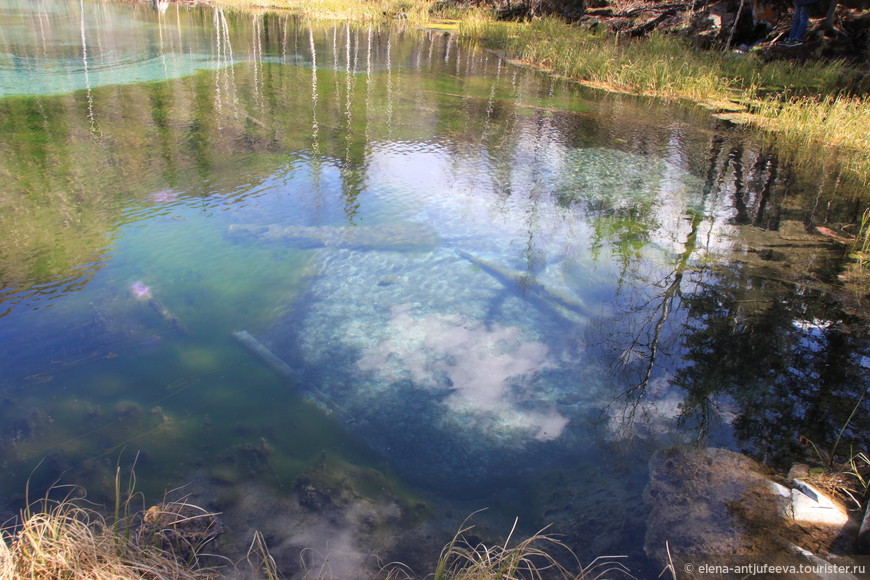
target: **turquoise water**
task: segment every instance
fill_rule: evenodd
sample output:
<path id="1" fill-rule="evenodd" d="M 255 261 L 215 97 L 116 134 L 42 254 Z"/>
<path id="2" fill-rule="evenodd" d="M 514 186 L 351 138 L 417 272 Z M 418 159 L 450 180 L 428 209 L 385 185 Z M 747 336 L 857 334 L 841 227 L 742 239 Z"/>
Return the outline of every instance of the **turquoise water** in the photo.
<path id="1" fill-rule="evenodd" d="M 164 80 L 189 75 L 199 70 L 219 68 L 233 62 L 234 54 L 225 44 L 223 22 L 216 13 L 211 23 L 202 21 L 211 14 L 177 9 L 155 20 L 146 4 L 130 5 L 73 1 L 38 0 L 30 3 L 4 2 L 0 16 L 4 17 L 3 36 L 4 51 L 0 55 L 0 96 L 61 94 L 79 90 L 90 90 L 104 85 Z"/>
<path id="2" fill-rule="evenodd" d="M 283 499 L 299 492 L 299 475 L 316 465 L 376 470 L 393 489 L 407 526 L 416 501 L 449 527 L 480 506 L 536 529 L 550 522 L 584 558 L 627 552 L 641 565 L 646 460 L 658 447 L 696 441 L 739 449 L 780 468 L 801 452 L 800 436 L 829 447 L 861 398 L 870 366 L 864 320 L 836 283 L 844 252 L 816 233 L 811 225 L 855 222 L 861 207 L 834 169 L 820 177 L 784 165 L 773 152 L 707 115 L 621 96 L 600 95 L 505 64 L 492 54 L 466 49 L 442 33 L 300 22 L 287 15 L 241 15 L 174 4 L 160 14 L 147 3 L 3 1 L 0 35 L 0 176 L 0 287 L 2 498 L 10 514 L 20 507 L 28 478 L 36 489 L 60 482 L 84 485 L 93 500 L 109 502 L 116 467 L 132 468 L 146 498 L 195 480 L 226 516 L 270 527 L 272 514 L 225 498 L 256 485 Z M 860 412 L 843 432 L 842 444 L 864 444 L 867 413 Z"/>

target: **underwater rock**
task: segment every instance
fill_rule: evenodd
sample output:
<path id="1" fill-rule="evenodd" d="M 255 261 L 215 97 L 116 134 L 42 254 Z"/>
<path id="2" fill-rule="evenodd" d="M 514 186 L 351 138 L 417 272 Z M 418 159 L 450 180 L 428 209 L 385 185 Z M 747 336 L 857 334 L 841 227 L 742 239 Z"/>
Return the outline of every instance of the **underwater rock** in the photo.
<path id="1" fill-rule="evenodd" d="M 233 466 L 235 473 L 242 478 L 251 477 L 256 477 L 266 474 L 273 474 L 274 470 L 271 461 L 272 450 L 268 445 L 264 438 L 261 437 L 258 444 L 246 443 L 234 446 L 226 453 L 219 458 Z"/>
<path id="2" fill-rule="evenodd" d="M 264 241 L 283 242 L 302 249 L 327 248 L 369 251 L 429 251 L 440 245 L 440 238 L 437 232 L 430 224 L 410 222 L 378 226 L 350 226 L 346 227 L 312 226 L 250 225 L 233 224 L 228 227 L 228 234 L 234 237 L 251 236 Z"/>
<path id="3" fill-rule="evenodd" d="M 316 512 L 321 512 L 330 507 L 336 507 L 331 496 L 331 489 L 318 487 L 307 475 L 301 475 L 296 480 L 294 484 L 294 488 L 298 496 L 298 500 L 301 506 Z"/>
<path id="4" fill-rule="evenodd" d="M 38 409 L 33 411 L 24 417 L 12 421 L 10 426 L 3 433 L 2 441 L 4 446 L 13 446 L 18 445 L 29 440 L 46 429 L 53 421 L 52 417 L 43 411 Z"/>
<path id="5" fill-rule="evenodd" d="M 644 492 L 645 500 L 651 507 L 645 540 L 645 550 L 648 555 L 663 564 L 667 563 L 666 544 L 674 555 L 757 554 L 782 551 L 771 537 L 762 538 L 760 543 L 746 534 L 738 516 L 728 508 L 732 505 L 742 505 L 742 513 L 753 516 L 759 528 L 775 528 L 778 518 L 777 511 L 786 502 L 777 500 L 778 495 L 768 485 L 770 473 L 761 465 L 742 455 L 719 449 L 697 449 L 675 447 L 657 451 L 650 460 L 650 480 Z"/>
<path id="6" fill-rule="evenodd" d="M 669 564 L 671 556 L 678 570 L 701 563 L 698 559 L 702 555 L 706 563 L 779 563 L 808 564 L 807 555 L 795 548 L 800 546 L 822 555 L 846 551 L 847 546 L 841 544 L 848 535 L 843 525 L 821 525 L 793 519 L 786 514 L 794 491 L 774 481 L 775 475 L 762 465 L 743 455 L 722 449 L 708 448 L 672 447 L 657 451 L 649 461 L 650 479 L 644 493 L 644 499 L 651 509 L 644 544 L 645 553 L 663 567 Z M 750 558 L 763 557 L 764 561 Z"/>
<path id="7" fill-rule="evenodd" d="M 314 514 L 336 522 L 353 522 L 353 526 L 361 533 L 371 533 L 377 528 L 396 526 L 403 520 L 411 521 L 421 514 L 401 499 L 390 481 L 381 473 L 373 469 L 351 465 L 341 461 L 326 460 L 324 452 L 318 464 L 307 468 L 294 480 L 294 488 L 300 506 Z"/>

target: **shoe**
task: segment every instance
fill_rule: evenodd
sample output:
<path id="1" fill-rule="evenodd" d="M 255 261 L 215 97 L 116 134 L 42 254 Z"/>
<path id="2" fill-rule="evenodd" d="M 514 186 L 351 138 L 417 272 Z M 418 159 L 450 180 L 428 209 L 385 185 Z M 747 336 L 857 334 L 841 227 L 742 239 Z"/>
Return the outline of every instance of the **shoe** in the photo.
<path id="1" fill-rule="evenodd" d="M 786 39 L 783 44 L 786 46 L 800 46 L 802 43 L 802 41 L 795 39 Z"/>

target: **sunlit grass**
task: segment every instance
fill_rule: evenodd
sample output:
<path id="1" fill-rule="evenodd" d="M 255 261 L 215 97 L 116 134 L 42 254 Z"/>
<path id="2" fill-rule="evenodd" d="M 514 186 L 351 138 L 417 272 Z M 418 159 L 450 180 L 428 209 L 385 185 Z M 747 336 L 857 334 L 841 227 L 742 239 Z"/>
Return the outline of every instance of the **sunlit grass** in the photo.
<path id="1" fill-rule="evenodd" d="M 736 90 L 755 95 L 761 90 L 775 90 L 791 97 L 806 93 L 840 91 L 848 68 L 843 63 L 819 62 L 800 64 L 793 61 L 763 62 L 753 55 L 697 50 L 684 38 L 656 34 L 640 39 L 626 39 L 612 34 L 568 25 L 555 18 L 542 18 L 522 25 L 491 20 L 463 23 L 459 31 L 460 38 L 503 49 L 512 57 L 575 79 L 608 85 L 612 88 L 669 99 L 705 100 L 711 98 L 733 98 Z"/>
<path id="2" fill-rule="evenodd" d="M 870 184 L 870 105 L 865 98 L 839 95 L 816 97 L 798 97 L 783 101 L 772 98 L 761 99 L 751 104 L 750 110 L 752 114 L 747 119 L 749 123 L 776 132 L 782 137 L 781 141 L 804 150 L 814 150 L 818 154 L 818 147 L 831 149 L 830 153 L 838 153 L 846 170 L 859 178 L 866 184 Z"/>
<path id="3" fill-rule="evenodd" d="M 717 109 L 743 113 L 730 118 L 777 133 L 777 142 L 799 157 L 798 150 L 808 151 L 807 144 L 820 145 L 835 149 L 845 172 L 861 182 L 870 183 L 870 108 L 865 98 L 842 95 L 850 75 L 850 69 L 843 62 L 815 61 L 803 63 L 792 61 L 765 62 L 755 55 L 696 50 L 687 39 L 654 34 L 646 39 L 623 39 L 614 35 L 571 26 L 555 18 L 543 18 L 521 25 L 490 20 L 461 23 L 458 35 L 469 42 L 482 44 L 502 50 L 506 56 L 595 87 L 670 100 L 689 100 Z"/>
<path id="4" fill-rule="evenodd" d="M 543 18 L 521 26 L 493 21 L 460 26 L 459 36 L 471 42 L 480 42 L 503 49 L 508 56 L 566 77 L 615 90 L 668 98 L 686 98 L 697 99 L 726 96 L 729 86 L 729 79 L 715 73 L 712 67 L 704 65 L 702 58 L 692 53 L 684 42 L 674 39 L 656 36 L 643 41 L 623 41 L 614 36 L 569 26 L 553 18 Z"/>
<path id="5" fill-rule="evenodd" d="M 99 580 L 154 579 L 198 580 L 217 577 L 213 570 L 195 569 L 186 561 L 181 561 L 171 552 L 151 544 L 135 542 L 97 512 L 82 506 L 81 501 L 71 498 L 58 501 L 44 499 L 25 509 L 18 526 L 0 530 L 0 577 L 21 580 L 80 579 Z"/>

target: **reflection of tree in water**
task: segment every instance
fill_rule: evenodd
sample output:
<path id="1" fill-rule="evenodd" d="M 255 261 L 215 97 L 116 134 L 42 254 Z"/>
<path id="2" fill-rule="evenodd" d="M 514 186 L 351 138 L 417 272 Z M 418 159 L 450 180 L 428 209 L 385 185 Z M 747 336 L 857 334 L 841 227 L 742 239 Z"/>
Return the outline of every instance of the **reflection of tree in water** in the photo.
<path id="1" fill-rule="evenodd" d="M 690 266 L 690 259 L 696 248 L 698 228 L 703 219 L 702 213 L 692 212 L 689 216 L 691 228 L 684 244 L 684 249 L 676 258 L 670 270 L 656 282 L 645 286 L 653 295 L 641 300 L 625 320 L 628 324 L 626 332 L 615 333 L 607 338 L 619 350 L 615 360 L 615 370 L 623 379 L 625 388 L 611 405 L 611 409 L 615 413 L 617 437 L 623 440 L 630 439 L 639 421 L 648 423 L 650 408 L 643 404 L 655 372 L 664 366 L 659 358 L 673 356 L 678 347 L 677 339 L 686 326 L 678 322 L 678 329 L 673 328 L 672 316 L 681 308 L 684 294 L 684 277 Z M 682 314 L 677 319 L 685 318 Z"/>
<path id="2" fill-rule="evenodd" d="M 716 284 L 697 286 L 698 292 L 684 298 L 693 329 L 684 336 L 683 343 L 687 350 L 684 364 L 675 374 L 673 383 L 686 391 L 681 421 L 701 423 L 723 399 L 730 399 L 736 406 L 736 418 L 732 424 L 739 444 L 769 462 L 785 463 L 799 451 L 799 437 L 804 436 L 829 450 L 867 385 L 866 357 L 854 354 L 866 349 L 866 337 L 852 332 L 833 303 L 814 292 L 804 292 L 799 288 L 748 276 L 736 269 L 723 269 Z M 862 427 L 857 422 L 846 429 L 844 441 L 857 439 Z"/>
<path id="3" fill-rule="evenodd" d="M 736 140 L 728 145 L 728 154 L 722 154 L 726 144 L 724 135 L 716 134 L 711 140 L 708 150 L 709 165 L 707 169 L 704 188 L 704 196 L 720 193 L 724 189 L 730 186 L 733 200 L 733 216 L 729 222 L 735 225 L 746 225 L 750 224 L 767 229 L 777 229 L 779 221 L 782 200 L 786 189 L 779 178 L 779 163 L 776 156 L 766 151 L 755 152 L 747 151 L 744 143 Z M 745 166 L 749 166 L 749 172 L 745 173 Z"/>
<path id="4" fill-rule="evenodd" d="M 611 211 L 596 221 L 597 245 L 612 245 L 623 263 L 619 323 L 602 330 L 602 342 L 609 351 L 621 385 L 609 411 L 615 436 L 624 441 L 651 433 L 658 421 L 706 436 L 718 426 L 729 422 L 738 445 L 771 462 L 785 462 L 800 450 L 801 435 L 829 449 L 858 402 L 868 378 L 868 357 L 856 354 L 867 350 L 865 334 L 854 332 L 834 300 L 825 297 L 826 287 L 818 282 L 821 268 L 838 257 L 794 219 L 805 214 L 793 212 L 785 223 L 781 201 L 792 184 L 769 153 L 753 151 L 738 141 L 714 134 L 708 149 L 708 164 L 698 211 L 689 209 L 682 215 L 690 227 L 677 254 L 663 270 L 638 266 L 646 240 L 633 234 L 656 229 L 654 206 L 635 205 L 617 221 L 618 211 Z M 718 215 L 731 227 L 729 247 L 745 247 L 746 260 L 718 266 L 709 265 L 710 235 Z M 844 432 L 840 452 L 867 427 L 855 419 Z"/>

